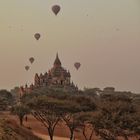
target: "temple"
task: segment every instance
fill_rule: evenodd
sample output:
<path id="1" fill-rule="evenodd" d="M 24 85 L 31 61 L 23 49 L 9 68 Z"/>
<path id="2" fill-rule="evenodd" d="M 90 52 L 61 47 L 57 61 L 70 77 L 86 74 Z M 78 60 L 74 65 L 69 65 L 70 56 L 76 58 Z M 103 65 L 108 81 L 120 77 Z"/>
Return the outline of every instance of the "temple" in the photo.
<path id="1" fill-rule="evenodd" d="M 26 83 L 25 87 L 21 86 L 20 89 L 22 96 L 25 93 L 30 93 L 32 90 L 37 89 L 41 87 L 51 87 L 56 86 L 54 87 L 59 87 L 72 90 L 78 90 L 78 87 L 73 84 L 73 82 L 71 82 L 71 75 L 69 71 L 63 68 L 60 60 L 58 56 L 58 52 L 56 55 L 56 59 L 55 60 L 52 68 L 47 72 L 43 74 L 42 73 L 40 74 L 36 73 L 34 79 L 34 84 L 31 84 L 29 87 Z"/>

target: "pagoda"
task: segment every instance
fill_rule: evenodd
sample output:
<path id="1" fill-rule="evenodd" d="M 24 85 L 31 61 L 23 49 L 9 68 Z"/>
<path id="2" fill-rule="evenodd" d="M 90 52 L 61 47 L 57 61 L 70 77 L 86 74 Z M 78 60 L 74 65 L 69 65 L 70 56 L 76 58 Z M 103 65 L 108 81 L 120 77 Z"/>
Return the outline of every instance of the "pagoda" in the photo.
<path id="1" fill-rule="evenodd" d="M 57 52 L 56 57 L 52 68 L 43 74 L 41 72 L 40 74 L 36 73 L 34 79 L 34 84 L 32 84 L 29 86 L 26 84 L 25 86 L 21 86 L 20 88 L 20 92 L 22 96 L 25 93 L 30 93 L 32 90 L 37 89 L 43 87 L 55 87 L 68 88 L 74 90 L 78 90 L 78 87 L 73 84 L 75 83 L 71 82 L 71 75 L 69 71 L 62 67 L 62 65 L 58 55 L 58 54 Z"/>

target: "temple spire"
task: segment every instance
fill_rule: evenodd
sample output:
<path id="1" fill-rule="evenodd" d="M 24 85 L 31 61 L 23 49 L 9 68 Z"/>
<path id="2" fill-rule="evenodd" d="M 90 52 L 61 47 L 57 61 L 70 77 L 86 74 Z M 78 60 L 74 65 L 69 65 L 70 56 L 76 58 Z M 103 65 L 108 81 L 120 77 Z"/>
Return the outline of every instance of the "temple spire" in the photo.
<path id="1" fill-rule="evenodd" d="M 58 52 L 56 55 L 56 58 L 54 62 L 54 66 L 59 67 L 57 66 L 61 66 L 61 62 L 58 56 Z"/>

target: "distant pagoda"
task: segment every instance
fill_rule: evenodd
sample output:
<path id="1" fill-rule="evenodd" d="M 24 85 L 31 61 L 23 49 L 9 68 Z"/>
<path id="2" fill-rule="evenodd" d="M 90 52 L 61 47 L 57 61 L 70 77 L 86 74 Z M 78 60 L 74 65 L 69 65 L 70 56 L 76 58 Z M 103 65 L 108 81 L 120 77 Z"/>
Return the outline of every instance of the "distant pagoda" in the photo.
<path id="1" fill-rule="evenodd" d="M 49 71 L 44 73 L 43 75 L 42 73 L 40 74 L 36 73 L 34 79 L 34 84 L 32 84 L 29 86 L 26 84 L 25 86 L 21 86 L 20 88 L 20 92 L 21 96 L 25 93 L 29 93 L 35 89 L 37 89 L 43 87 L 54 87 L 52 86 L 57 87 L 65 88 L 69 89 L 68 88 L 72 90 L 78 90 L 78 87 L 73 84 L 73 82 L 71 82 L 71 76 L 70 72 L 62 67 L 61 62 L 58 56 L 58 52 L 56 55 L 56 58 L 54 62 L 53 66 Z"/>

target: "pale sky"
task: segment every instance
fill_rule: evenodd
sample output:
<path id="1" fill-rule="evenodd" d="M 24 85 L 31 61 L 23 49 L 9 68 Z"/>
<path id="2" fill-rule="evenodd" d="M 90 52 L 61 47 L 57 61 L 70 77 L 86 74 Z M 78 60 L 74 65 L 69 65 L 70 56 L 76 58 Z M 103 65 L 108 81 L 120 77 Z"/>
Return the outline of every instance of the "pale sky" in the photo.
<path id="1" fill-rule="evenodd" d="M 70 70 L 72 76 L 72 80 L 81 88 L 86 87 L 98 87 L 102 89 L 107 86 L 114 86 L 118 90 L 132 91 L 135 92 L 140 93 L 140 0 L 0 0 L 0 87 L 1 89 L 5 88 L 10 89 L 16 86 L 19 86 L 24 84 L 33 82 L 34 75 L 36 72 L 41 73 L 49 70 L 52 66 L 57 52 L 64 67 Z M 58 4 L 62 7 L 60 12 L 57 17 L 52 13 L 51 8 L 53 4 Z M 30 71 L 26 72 L 24 68 L 25 65 L 30 65 L 28 58 L 33 56 L 36 60 L 35 62 L 31 67 Z M 81 62 L 81 67 L 78 72 L 73 66 L 76 61 Z M 36 41 L 33 36 L 37 32 L 41 33 L 41 37 L 39 41 Z"/>

